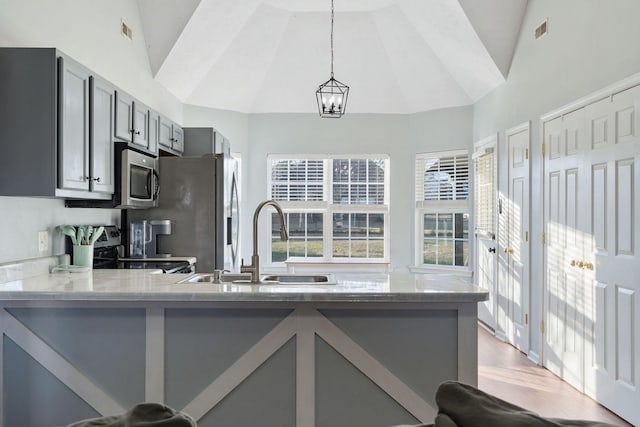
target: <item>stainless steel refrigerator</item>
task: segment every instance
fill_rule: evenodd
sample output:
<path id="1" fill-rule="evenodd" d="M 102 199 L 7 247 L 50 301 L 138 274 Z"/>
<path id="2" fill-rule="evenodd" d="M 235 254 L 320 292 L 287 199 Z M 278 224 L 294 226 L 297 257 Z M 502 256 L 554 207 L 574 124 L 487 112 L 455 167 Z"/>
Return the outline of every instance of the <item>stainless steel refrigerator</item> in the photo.
<path id="1" fill-rule="evenodd" d="M 197 157 L 160 157 L 159 167 L 160 185 L 158 207 L 132 213 L 140 219 L 169 219 L 171 223 L 171 234 L 162 236 L 158 243 L 158 251 L 176 256 L 193 256 L 197 257 L 196 272 L 210 272 L 216 269 L 227 269 L 236 273 L 239 268 L 239 212 L 237 170 L 237 162 L 227 153 L 220 154 L 208 154 Z"/>

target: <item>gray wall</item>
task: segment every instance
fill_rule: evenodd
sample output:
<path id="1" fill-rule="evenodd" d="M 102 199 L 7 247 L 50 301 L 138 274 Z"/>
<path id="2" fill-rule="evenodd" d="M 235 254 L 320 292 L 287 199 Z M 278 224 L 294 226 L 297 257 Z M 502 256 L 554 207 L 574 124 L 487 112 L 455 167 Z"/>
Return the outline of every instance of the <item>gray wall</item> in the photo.
<path id="1" fill-rule="evenodd" d="M 519 39 L 506 83 L 476 103 L 473 110 L 473 139 L 475 141 L 499 132 L 500 156 L 500 189 L 506 191 L 506 159 L 501 155 L 505 153 L 505 130 L 529 120 L 532 120 L 531 171 L 532 208 L 531 237 L 532 262 L 531 289 L 531 350 L 540 355 L 540 336 L 538 327 L 542 311 L 542 286 L 543 282 L 541 233 L 542 229 L 542 195 L 540 123 L 539 119 L 541 115 L 640 71 L 640 56 L 638 52 L 640 5 L 638 0 L 529 0 Z M 549 32 L 539 40 L 534 40 L 534 29 L 547 17 Z"/>
<path id="2" fill-rule="evenodd" d="M 8 262 L 64 253 L 64 237 L 57 226 L 63 224 L 119 224 L 120 216 L 120 211 L 112 209 L 76 209 L 64 208 L 64 200 L 10 197 L 0 197 L 0 251 L 0 264 Z M 47 231 L 49 238 L 49 247 L 47 251 L 38 252 L 38 231 Z"/>
<path id="3" fill-rule="evenodd" d="M 453 150 L 472 147 L 472 107 L 461 107 L 409 115 L 349 114 L 338 120 L 324 119 L 315 114 L 255 114 L 249 116 L 249 139 L 245 178 L 252 183 L 245 194 L 246 207 L 243 222 L 245 230 L 251 230 L 250 223 L 254 207 L 268 195 L 267 180 L 267 154 L 387 154 L 390 158 L 390 261 L 394 270 L 404 269 L 413 264 L 414 228 L 414 182 L 415 154 L 421 152 Z M 245 232 L 244 248 L 251 249 L 250 237 Z M 266 240 L 261 238 L 261 253 L 266 253 Z M 246 259 L 248 253 L 246 249 L 243 253 Z"/>

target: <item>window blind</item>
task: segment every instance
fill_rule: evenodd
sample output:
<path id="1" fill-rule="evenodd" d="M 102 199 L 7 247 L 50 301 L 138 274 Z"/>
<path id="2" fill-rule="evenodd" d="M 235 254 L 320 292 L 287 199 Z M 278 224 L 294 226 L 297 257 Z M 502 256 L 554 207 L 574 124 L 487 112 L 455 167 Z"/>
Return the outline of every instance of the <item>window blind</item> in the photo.
<path id="1" fill-rule="evenodd" d="M 494 210 L 495 204 L 495 187 L 494 154 L 492 151 L 478 157 L 475 162 L 475 209 L 476 233 L 492 236 L 495 234 L 495 214 Z"/>
<path id="2" fill-rule="evenodd" d="M 324 160 L 302 159 L 272 159 L 271 164 L 271 199 L 278 201 L 320 201 L 324 200 L 325 187 L 324 184 Z"/>
<path id="3" fill-rule="evenodd" d="M 426 201 L 468 200 L 469 196 L 469 158 L 467 152 L 458 152 L 454 153 L 446 153 L 440 156 L 436 153 L 422 154 L 417 155 L 416 162 L 415 193 L 417 202 Z"/>

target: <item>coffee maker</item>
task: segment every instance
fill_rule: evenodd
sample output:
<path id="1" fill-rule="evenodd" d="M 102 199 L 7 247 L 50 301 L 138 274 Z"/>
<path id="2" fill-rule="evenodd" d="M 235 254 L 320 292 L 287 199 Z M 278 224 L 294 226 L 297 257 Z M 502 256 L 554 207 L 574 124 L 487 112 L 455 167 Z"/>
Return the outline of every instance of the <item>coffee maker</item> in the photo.
<path id="1" fill-rule="evenodd" d="M 158 253 L 158 236 L 171 234 L 171 220 L 140 220 L 138 221 L 131 221 L 129 229 L 129 256 L 132 258 L 166 258 L 171 256 L 171 254 L 165 253 Z"/>

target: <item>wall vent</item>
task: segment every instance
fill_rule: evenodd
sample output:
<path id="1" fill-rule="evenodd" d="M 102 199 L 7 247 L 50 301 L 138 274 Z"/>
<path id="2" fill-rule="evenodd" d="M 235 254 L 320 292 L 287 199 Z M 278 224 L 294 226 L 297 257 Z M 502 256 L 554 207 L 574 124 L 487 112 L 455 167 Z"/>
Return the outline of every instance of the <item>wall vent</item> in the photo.
<path id="1" fill-rule="evenodd" d="M 540 38 L 547 33 L 548 29 L 548 21 L 546 18 L 535 30 L 535 38 L 536 40 Z"/>
<path id="2" fill-rule="evenodd" d="M 125 20 L 121 20 L 121 34 L 127 38 L 131 40 L 133 36 L 131 27 L 128 26 L 124 21 Z"/>

